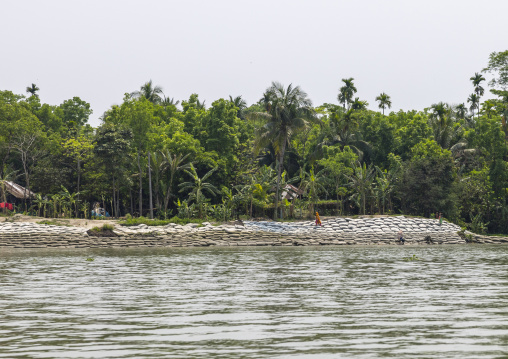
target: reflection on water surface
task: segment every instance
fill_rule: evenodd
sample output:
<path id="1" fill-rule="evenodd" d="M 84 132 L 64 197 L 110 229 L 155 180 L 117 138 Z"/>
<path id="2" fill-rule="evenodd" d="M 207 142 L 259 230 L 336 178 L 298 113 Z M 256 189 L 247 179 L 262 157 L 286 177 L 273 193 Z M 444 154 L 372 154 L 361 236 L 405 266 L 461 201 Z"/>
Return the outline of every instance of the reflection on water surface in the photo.
<path id="1" fill-rule="evenodd" d="M 385 357 L 408 358 L 508 358 L 508 246 L 340 247 L 244 248 L 184 248 L 33 251 L 0 251 L 0 358 L 156 358 L 372 358 Z M 414 254 L 421 260 L 408 262 L 403 259 Z"/>

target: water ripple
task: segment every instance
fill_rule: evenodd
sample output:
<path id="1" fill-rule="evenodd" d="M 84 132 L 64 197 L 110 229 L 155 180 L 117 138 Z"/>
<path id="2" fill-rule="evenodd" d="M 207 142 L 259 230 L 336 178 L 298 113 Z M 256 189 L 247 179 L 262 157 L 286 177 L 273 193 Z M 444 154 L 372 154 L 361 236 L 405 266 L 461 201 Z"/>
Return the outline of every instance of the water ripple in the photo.
<path id="1" fill-rule="evenodd" d="M 121 249 L 52 251 L 0 251 L 0 358 L 334 358 L 374 358 L 385 357 L 408 358 L 508 358 L 508 246 L 438 246 L 426 247 L 394 246 L 387 247 L 201 248 Z M 420 260 L 405 262 L 403 258 L 417 254 Z"/>

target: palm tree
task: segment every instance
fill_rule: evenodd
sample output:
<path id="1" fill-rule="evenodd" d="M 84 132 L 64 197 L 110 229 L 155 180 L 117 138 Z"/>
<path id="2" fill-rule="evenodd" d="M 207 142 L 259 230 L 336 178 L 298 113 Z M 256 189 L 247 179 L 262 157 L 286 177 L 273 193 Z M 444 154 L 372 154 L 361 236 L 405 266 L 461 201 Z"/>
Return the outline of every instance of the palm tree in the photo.
<path id="1" fill-rule="evenodd" d="M 368 103 L 367 101 L 363 101 L 358 98 L 360 97 L 356 97 L 354 101 L 351 104 L 351 109 L 356 111 L 365 110 L 367 109 Z"/>
<path id="2" fill-rule="evenodd" d="M 387 198 L 390 204 L 390 195 L 393 191 L 394 187 L 392 183 L 392 177 L 393 173 L 386 170 L 382 171 L 377 165 L 375 168 L 378 174 L 378 176 L 375 181 L 375 190 L 377 198 L 380 203 L 378 203 L 378 207 L 382 214 L 386 213 L 385 212 Z"/>
<path id="3" fill-rule="evenodd" d="M 165 97 L 164 95 L 164 99 L 161 101 L 161 105 L 165 107 L 173 106 L 177 106 L 180 102 L 179 100 L 175 101 L 174 98 Z"/>
<path id="4" fill-rule="evenodd" d="M 162 88 L 159 86 L 153 86 L 152 80 L 151 80 L 147 82 L 142 86 L 141 87 L 139 91 L 135 91 L 131 93 L 131 96 L 139 98 L 143 97 L 149 101 L 155 104 L 159 104 L 163 101 L 161 95 L 163 95 Z"/>
<path id="5" fill-rule="evenodd" d="M 247 107 L 247 104 L 245 100 L 241 97 L 243 96 L 238 96 L 234 98 L 230 95 L 229 97 L 230 101 L 231 102 L 238 108 L 237 115 L 237 117 L 243 120 L 245 119 L 245 115 L 244 117 L 243 112 Z"/>
<path id="6" fill-rule="evenodd" d="M 379 103 L 378 107 L 382 109 L 384 115 L 385 108 L 391 108 L 392 103 L 391 100 L 390 96 L 383 92 L 378 96 L 374 99 L 379 102 Z"/>
<path id="7" fill-rule="evenodd" d="M 264 101 L 267 109 L 267 113 L 255 113 L 254 116 L 263 116 L 269 121 L 258 130 L 255 146 L 256 152 L 270 144 L 271 144 L 277 156 L 277 181 L 275 203 L 275 217 L 277 216 L 280 188 L 280 184 L 285 152 L 287 147 L 290 143 L 292 135 L 307 127 L 307 120 L 314 118 L 314 111 L 312 108 L 312 103 L 305 92 L 298 86 L 294 87 L 290 84 L 286 89 L 282 84 L 272 81 L 272 85 L 266 90 L 262 101 Z"/>
<path id="8" fill-rule="evenodd" d="M 161 202 L 160 198 L 162 179 L 162 175 L 165 170 L 167 163 L 165 159 L 163 154 L 159 154 L 158 152 L 154 152 L 150 154 L 150 167 L 153 172 L 155 185 L 154 184 L 155 200 L 155 208 L 160 211 L 161 207 Z"/>
<path id="9" fill-rule="evenodd" d="M 477 97 L 477 101 L 478 115 L 479 118 L 479 107 L 481 95 L 482 97 L 484 93 L 484 88 L 480 85 L 482 81 L 485 81 L 485 78 L 479 73 L 475 73 L 475 75 L 470 78 L 473 84 L 475 93 Z"/>
<path id="10" fill-rule="evenodd" d="M 359 200 L 361 213 L 365 215 L 366 202 L 366 198 L 368 193 L 371 189 L 372 185 L 375 175 L 374 169 L 370 167 L 367 167 L 365 163 L 361 166 L 359 162 L 356 167 L 355 167 L 351 176 L 347 176 L 350 181 L 349 184 L 352 187 L 357 191 L 357 196 L 359 196 Z"/>
<path id="11" fill-rule="evenodd" d="M 462 103 L 455 106 L 455 115 L 456 115 L 458 119 L 465 119 L 467 115 L 468 110 L 465 105 L 466 104 Z"/>
<path id="12" fill-rule="evenodd" d="M 443 102 L 440 102 L 431 106 L 431 113 L 429 117 L 429 122 L 432 128 L 435 141 L 443 148 L 449 148 L 460 139 L 462 132 L 462 126 L 461 126 L 455 122 L 453 107 Z"/>
<path id="13" fill-rule="evenodd" d="M 196 109 L 201 110 L 206 110 L 206 107 L 205 102 L 207 101 L 203 100 L 202 102 L 198 99 L 197 98 L 196 105 Z"/>
<path id="14" fill-rule="evenodd" d="M 192 162 L 185 162 L 190 154 L 183 155 L 181 154 L 176 154 L 172 155 L 167 149 L 165 152 L 162 152 L 165 162 L 164 169 L 168 171 L 168 177 L 167 188 L 165 192 L 164 207 L 164 211 L 167 212 L 169 201 L 173 195 L 172 190 L 174 180 L 177 173 L 182 170 L 186 170 L 191 168 Z"/>
<path id="15" fill-rule="evenodd" d="M 327 192 L 323 184 L 326 179 L 324 175 L 325 171 L 324 169 L 316 173 L 315 174 L 313 166 L 309 172 L 304 172 L 301 186 L 304 192 L 307 192 L 309 196 L 310 205 L 309 207 L 311 216 L 314 214 L 315 204 L 318 202 L 319 198 L 318 196 L 319 192 Z"/>
<path id="16" fill-rule="evenodd" d="M 480 85 L 482 81 L 485 81 L 485 78 L 479 73 L 475 73 L 475 75 L 469 79 L 472 81 L 474 88 L 474 90 L 477 95 L 479 100 L 480 100 L 480 97 L 483 96 L 484 92 L 484 88 Z"/>
<path id="17" fill-rule="evenodd" d="M 450 108 L 447 103 L 441 102 L 438 103 L 431 106 L 431 112 L 432 110 L 431 118 L 435 119 L 443 126 L 446 120 L 446 118 L 450 111 Z"/>
<path id="18" fill-rule="evenodd" d="M 32 83 L 30 87 L 26 87 L 26 92 L 31 94 L 31 96 L 35 96 L 38 97 L 37 92 L 39 89 L 36 84 Z"/>
<path id="19" fill-rule="evenodd" d="M 185 172 L 193 178 L 193 182 L 185 182 L 178 185 L 181 187 L 180 192 L 190 189 L 189 200 L 191 202 L 193 201 L 198 207 L 199 218 L 202 218 L 203 211 L 203 205 L 206 201 L 206 198 L 204 194 L 205 191 L 214 196 L 219 193 L 218 189 L 210 183 L 204 182 L 218 169 L 216 167 L 207 172 L 201 179 L 199 177 L 192 163 L 190 165 L 190 171 L 185 168 Z"/>
<path id="20" fill-rule="evenodd" d="M 479 98 L 477 94 L 474 93 L 470 95 L 467 101 L 468 103 L 472 103 L 471 104 L 469 109 L 473 112 L 474 115 L 474 110 L 477 109 L 478 109 L 478 118 L 479 116 Z"/>
<path id="21" fill-rule="evenodd" d="M 311 158 L 314 160 L 322 156 L 322 150 L 324 146 L 331 146 L 338 145 L 342 148 L 349 146 L 358 156 L 361 161 L 365 152 L 370 153 L 372 150 L 372 146 L 367 142 L 362 140 L 359 132 L 358 113 L 352 108 L 344 112 L 339 108 L 333 108 L 328 114 L 328 120 L 322 130 L 317 142 L 318 144 Z"/>
<path id="22" fill-rule="evenodd" d="M 344 109 L 345 109 L 347 104 L 349 109 L 349 105 L 352 101 L 352 99 L 357 90 L 353 82 L 354 78 L 349 78 L 347 79 L 342 79 L 343 84 L 345 85 L 340 88 L 338 98 L 339 102 L 343 104 Z"/>

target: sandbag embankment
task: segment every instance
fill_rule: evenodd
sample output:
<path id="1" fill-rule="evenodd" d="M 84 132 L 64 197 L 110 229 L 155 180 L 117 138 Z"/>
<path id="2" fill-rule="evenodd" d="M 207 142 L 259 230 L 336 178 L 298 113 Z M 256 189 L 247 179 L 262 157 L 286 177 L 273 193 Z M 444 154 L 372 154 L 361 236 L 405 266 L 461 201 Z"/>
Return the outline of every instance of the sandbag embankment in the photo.
<path id="1" fill-rule="evenodd" d="M 224 225 L 214 226 L 206 222 L 201 226 L 195 224 L 181 225 L 173 224 L 157 227 L 143 225 L 127 227 L 117 225 L 114 231 L 117 237 L 100 237 L 88 234 L 85 228 L 48 225 L 32 223 L 14 223 L 6 222 L 0 223 L 0 247 L 21 248 L 83 248 L 128 247 L 180 247 L 213 246 L 291 246 L 324 245 L 386 245 L 397 244 L 397 232 L 402 229 L 407 245 L 448 244 L 463 244 L 467 241 L 457 233 L 461 229 L 456 225 L 445 221 L 440 225 L 438 220 L 399 216 L 395 217 L 367 218 L 356 219 L 339 217 L 323 220 L 323 226 L 316 226 L 310 221 L 293 222 L 245 221 L 235 225 Z M 508 237 L 491 237 L 472 235 L 476 243 L 508 243 Z"/>

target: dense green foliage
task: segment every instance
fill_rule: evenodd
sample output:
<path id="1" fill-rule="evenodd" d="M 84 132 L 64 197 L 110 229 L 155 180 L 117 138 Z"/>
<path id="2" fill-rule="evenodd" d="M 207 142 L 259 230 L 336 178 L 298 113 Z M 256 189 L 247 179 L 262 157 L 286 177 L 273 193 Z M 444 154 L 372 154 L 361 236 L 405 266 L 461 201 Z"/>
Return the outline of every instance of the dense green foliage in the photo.
<path id="1" fill-rule="evenodd" d="M 508 51 L 491 54 L 488 66 L 483 70 L 494 75 L 491 92 L 498 98 L 485 100 L 484 77 L 480 72 L 471 77 L 471 94 L 462 104 L 452 105 L 440 102 L 420 111 L 384 112 L 392 106 L 392 98 L 383 91 L 376 99 L 380 112 L 367 109 L 368 104 L 355 96 L 357 90 L 353 78 L 343 79 L 338 86 L 337 103 L 313 107 L 308 95 L 299 87 L 272 83 L 257 103 L 248 106 L 240 96 L 216 100 L 207 108 L 196 94 L 181 102 L 165 97 L 161 88 L 149 81 L 137 91 L 125 95 L 122 104 L 113 106 L 103 114 L 101 125 L 96 129 L 87 124 L 92 107 L 76 96 L 57 106 L 39 102 L 37 85 L 27 86 L 27 96 L 0 90 L 0 199 L 6 201 L 6 181 L 16 182 L 35 193 L 34 197 L 15 202 L 18 210 L 50 218 L 71 217 L 90 218 L 92 208 L 103 207 L 114 217 L 129 216 L 125 224 L 153 223 L 141 216 L 158 218 L 163 224 L 194 219 L 227 221 L 240 216 L 290 218 L 310 217 L 316 209 L 323 215 L 341 215 L 402 213 L 429 217 L 441 211 L 448 219 L 477 231 L 508 233 L 508 164 L 507 159 L 508 115 Z"/>

